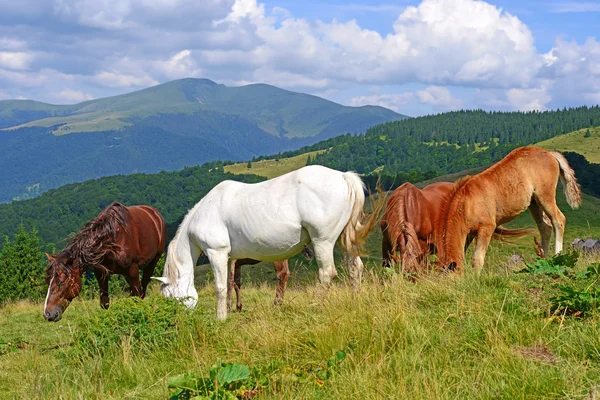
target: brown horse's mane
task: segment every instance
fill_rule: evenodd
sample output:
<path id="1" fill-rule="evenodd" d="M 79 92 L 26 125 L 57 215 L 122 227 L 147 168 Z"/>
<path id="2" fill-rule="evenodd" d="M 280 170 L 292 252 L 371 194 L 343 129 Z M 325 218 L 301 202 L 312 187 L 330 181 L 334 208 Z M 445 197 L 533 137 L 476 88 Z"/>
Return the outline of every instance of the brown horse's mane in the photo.
<path id="1" fill-rule="evenodd" d="M 108 270 L 101 264 L 104 257 L 109 254 L 113 254 L 121 248 L 116 242 L 118 233 L 121 228 L 125 229 L 127 223 L 130 217 L 128 208 L 117 201 L 106 208 L 94 219 L 90 221 L 78 232 L 70 236 L 69 242 L 63 251 L 49 265 L 47 269 L 47 281 L 55 274 L 57 267 L 68 273 L 72 272 L 73 268 L 81 268 L 90 267 L 108 273 Z M 73 259 L 72 263 L 66 264 L 62 262 L 58 262 L 58 258 Z"/>

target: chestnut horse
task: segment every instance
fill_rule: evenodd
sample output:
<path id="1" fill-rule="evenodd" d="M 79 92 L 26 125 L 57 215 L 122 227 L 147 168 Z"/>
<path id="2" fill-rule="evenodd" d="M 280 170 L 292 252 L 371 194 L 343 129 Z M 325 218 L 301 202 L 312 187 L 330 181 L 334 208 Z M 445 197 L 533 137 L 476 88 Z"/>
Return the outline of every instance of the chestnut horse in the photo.
<path id="1" fill-rule="evenodd" d="M 235 290 L 236 296 L 236 309 L 239 313 L 242 309 L 241 296 L 241 265 L 255 265 L 261 261 L 245 258 L 247 259 L 231 260 L 230 275 L 227 290 L 227 303 L 228 311 L 231 311 L 232 305 L 232 290 Z M 287 282 L 290 274 L 288 259 L 281 261 L 275 261 L 274 264 L 276 274 L 278 282 L 277 283 L 276 294 L 274 302 L 275 305 L 282 305 L 284 294 L 287 286 Z M 310 261 L 313 259 L 314 255 L 310 247 L 306 246 L 302 251 L 302 254 Z"/>
<path id="2" fill-rule="evenodd" d="M 464 261 L 464 248 L 469 234 L 475 235 L 477 243 L 473 258 L 473 267 L 478 273 L 482 269 L 487 249 L 495 229 L 498 225 L 512 220 L 529 208 L 541 235 L 543 253 L 547 255 L 552 228 L 555 234 L 555 254 L 561 253 L 566 218 L 556 205 L 555 197 L 558 179 L 562 182 L 567 202 L 574 209 L 581 204 L 581 190 L 576 180 L 575 174 L 562 154 L 529 146 L 515 149 L 503 159 L 483 172 L 471 177 L 466 177 L 457 182 L 457 190 L 445 199 L 436 229 L 441 233 L 441 238 L 438 242 L 438 256 L 442 266 L 462 272 Z M 550 219 L 551 225 L 545 221 L 545 215 Z"/>
<path id="3" fill-rule="evenodd" d="M 136 206 L 128 207 L 116 202 L 103 210 L 96 218 L 89 222 L 77 233 L 72 236 L 68 244 L 62 252 L 54 256 L 47 255 L 50 262 L 47 268 L 48 291 L 44 307 L 44 316 L 49 321 L 60 321 L 62 314 L 70 303 L 80 292 L 82 285 L 82 273 L 88 268 L 92 268 L 100 286 L 100 306 L 105 309 L 109 307 L 108 282 L 110 274 L 122 274 L 130 285 L 131 295 L 143 298 L 151 276 L 157 263 L 163 252 L 167 237 L 166 226 L 160 213 L 154 208 L 147 206 Z M 143 277 L 140 285 L 139 270 L 143 270 Z"/>
<path id="4" fill-rule="evenodd" d="M 381 227 L 383 235 L 382 240 L 383 267 L 391 267 L 391 260 L 398 262 L 396 251 L 400 252 L 400 261 L 404 272 L 418 272 L 426 256 L 435 252 L 434 228 L 444 199 L 457 189 L 457 184 L 450 182 L 438 182 L 426 186 L 420 190 L 411 183 L 405 183 L 396 189 L 389 198 L 381 222 Z M 494 232 L 494 238 L 501 241 L 506 237 L 520 237 L 534 232 L 530 230 L 512 230 L 497 226 Z M 464 246 L 468 246 L 472 240 L 471 235 Z"/>

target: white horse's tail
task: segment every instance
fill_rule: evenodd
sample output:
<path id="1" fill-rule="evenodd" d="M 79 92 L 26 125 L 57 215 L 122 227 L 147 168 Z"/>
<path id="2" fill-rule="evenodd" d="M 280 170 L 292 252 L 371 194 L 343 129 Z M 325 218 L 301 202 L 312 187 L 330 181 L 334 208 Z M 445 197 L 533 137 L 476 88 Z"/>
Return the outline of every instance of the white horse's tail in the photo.
<path id="1" fill-rule="evenodd" d="M 360 255 L 364 247 L 364 243 L 369 233 L 379 221 L 379 215 L 386 199 L 381 191 L 379 198 L 374 205 L 372 214 L 368 214 L 364 212 L 365 198 L 364 190 L 365 186 L 362 180 L 356 173 L 350 172 L 344 172 L 343 176 L 349 188 L 352 207 L 351 215 L 344 229 L 341 234 L 339 241 L 343 249 L 347 252 L 356 255 Z"/>
<path id="2" fill-rule="evenodd" d="M 573 170 L 564 156 L 558 152 L 551 152 L 551 153 L 559 163 L 560 169 L 560 177 L 566 199 L 569 205 L 574 209 L 578 208 L 581 203 L 581 189 L 578 183 Z"/>

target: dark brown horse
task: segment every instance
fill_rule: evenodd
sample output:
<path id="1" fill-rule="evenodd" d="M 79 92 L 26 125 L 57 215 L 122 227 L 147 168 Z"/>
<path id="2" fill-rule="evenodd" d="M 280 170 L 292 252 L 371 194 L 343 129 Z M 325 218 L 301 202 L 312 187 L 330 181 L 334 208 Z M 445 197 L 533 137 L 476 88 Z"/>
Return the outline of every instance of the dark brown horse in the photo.
<path id="1" fill-rule="evenodd" d="M 100 287 L 100 306 L 105 309 L 109 307 L 108 282 L 110 274 L 122 274 L 130 285 L 131 295 L 143 298 L 151 276 L 157 263 L 163 252 L 167 236 L 164 220 L 157 210 L 148 206 L 137 206 L 127 207 L 119 203 L 115 202 L 102 211 L 96 218 L 89 222 L 77 233 L 72 236 L 68 244 L 62 252 L 54 256 L 47 255 L 50 262 L 47 268 L 48 291 L 44 307 L 44 316 L 49 321 L 60 321 L 62 314 L 70 303 L 80 292 L 82 285 L 82 275 L 87 268 L 92 268 Z M 140 285 L 139 270 L 143 270 L 143 277 Z"/>
<path id="2" fill-rule="evenodd" d="M 467 238 L 471 235 L 477 237 L 477 244 L 473 257 L 473 266 L 477 272 L 483 267 L 486 251 L 497 225 L 508 222 L 529 209 L 541 233 L 543 254 L 547 254 L 552 230 L 555 234 L 555 254 L 561 251 L 566 218 L 556 205 L 555 197 L 558 180 L 561 180 L 567 202 L 573 208 L 577 208 L 581 202 L 581 191 L 573 171 L 562 154 L 533 147 L 522 147 L 514 150 L 503 159 L 488 169 L 472 177 L 465 177 L 457 183 L 457 190 L 445 200 L 442 209 L 436 230 L 442 234 L 438 243 L 438 253 L 440 262 L 444 267 L 462 272 L 464 261 L 464 249 Z"/>
<path id="3" fill-rule="evenodd" d="M 410 183 L 406 183 L 397 188 L 388 199 L 383 217 L 381 221 L 381 227 L 383 235 L 382 242 L 383 267 L 390 267 L 392 260 L 401 262 L 403 272 L 418 272 L 423 266 L 423 262 L 429 254 L 435 253 L 435 230 L 436 222 L 439 218 L 444 199 L 457 190 L 457 184 L 450 182 L 439 182 L 428 185 L 421 190 Z M 533 233 L 531 230 L 511 230 L 498 226 L 494 232 L 494 239 L 502 240 L 506 237 L 517 237 Z M 473 238 L 472 235 L 466 240 L 465 247 L 469 245 Z M 396 256 L 397 250 L 400 254 L 400 261 Z"/>
<path id="4" fill-rule="evenodd" d="M 236 309 L 239 313 L 242 309 L 241 295 L 240 291 L 241 287 L 241 265 L 255 265 L 261 261 L 250 259 L 240 259 L 238 260 L 232 260 L 230 267 L 230 274 L 227 291 L 227 299 L 228 311 L 231 311 L 232 305 L 232 291 L 235 290 L 236 296 Z M 290 274 L 288 259 L 274 262 L 275 270 L 278 282 L 277 283 L 276 294 L 274 302 L 275 305 L 282 305 L 284 294 L 287 286 L 287 282 Z M 307 245 L 301 252 L 310 262 L 314 256 L 312 249 Z"/>

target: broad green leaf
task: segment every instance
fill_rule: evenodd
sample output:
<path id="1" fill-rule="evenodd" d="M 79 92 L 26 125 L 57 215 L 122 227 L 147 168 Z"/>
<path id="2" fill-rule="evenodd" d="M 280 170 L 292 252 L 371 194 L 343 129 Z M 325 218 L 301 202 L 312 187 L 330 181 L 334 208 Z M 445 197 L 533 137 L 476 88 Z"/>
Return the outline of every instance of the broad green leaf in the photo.
<path id="1" fill-rule="evenodd" d="M 229 383 L 241 381 L 248 379 L 250 376 L 250 370 L 248 366 L 241 364 L 222 364 L 218 372 L 217 377 L 218 383 L 221 385 L 225 385 Z"/>

